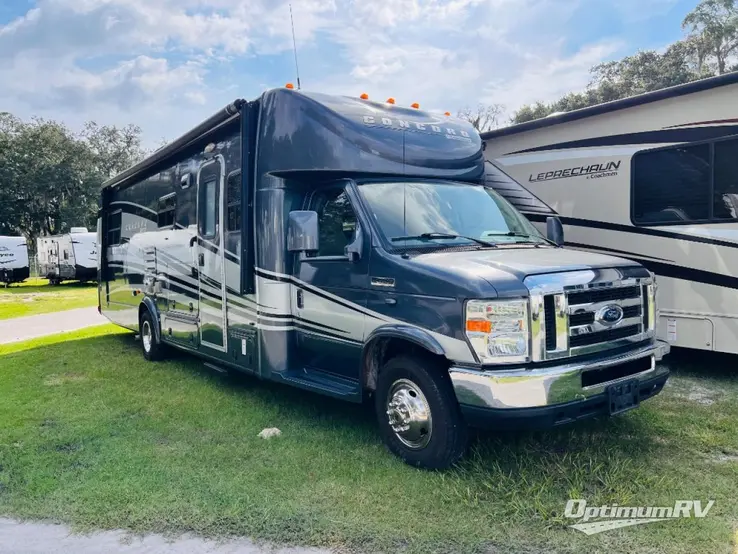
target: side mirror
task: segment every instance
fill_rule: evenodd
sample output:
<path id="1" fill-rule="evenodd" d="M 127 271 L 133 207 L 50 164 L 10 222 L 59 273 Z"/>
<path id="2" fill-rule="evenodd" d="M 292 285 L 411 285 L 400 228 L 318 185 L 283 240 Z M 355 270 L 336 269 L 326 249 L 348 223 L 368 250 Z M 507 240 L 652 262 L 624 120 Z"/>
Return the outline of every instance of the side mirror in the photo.
<path id="1" fill-rule="evenodd" d="M 293 211 L 289 213 L 287 240 L 287 249 L 291 252 L 304 252 L 317 251 L 319 247 L 318 216 L 317 212 L 313 211 Z"/>
<path id="2" fill-rule="evenodd" d="M 558 246 L 562 246 L 564 243 L 564 236 L 563 225 L 558 217 L 548 217 L 546 221 L 547 233 L 547 238 L 553 242 Z"/>
<path id="3" fill-rule="evenodd" d="M 344 250 L 346 255 L 350 261 L 354 262 L 358 262 L 362 256 L 363 244 L 363 234 L 361 228 L 361 226 L 357 223 L 355 231 L 355 236 L 354 241 L 346 246 Z"/>

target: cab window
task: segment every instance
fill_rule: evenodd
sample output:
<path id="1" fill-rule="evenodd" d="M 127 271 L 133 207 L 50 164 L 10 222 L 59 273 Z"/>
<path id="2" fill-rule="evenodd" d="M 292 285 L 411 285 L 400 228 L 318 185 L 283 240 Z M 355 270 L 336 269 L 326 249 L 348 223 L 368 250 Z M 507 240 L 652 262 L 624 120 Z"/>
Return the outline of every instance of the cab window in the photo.
<path id="1" fill-rule="evenodd" d="M 319 249 L 316 256 L 345 256 L 345 247 L 353 242 L 356 235 L 357 219 L 344 188 L 331 188 L 315 192 L 311 198 L 310 209 L 318 212 L 319 226 Z"/>

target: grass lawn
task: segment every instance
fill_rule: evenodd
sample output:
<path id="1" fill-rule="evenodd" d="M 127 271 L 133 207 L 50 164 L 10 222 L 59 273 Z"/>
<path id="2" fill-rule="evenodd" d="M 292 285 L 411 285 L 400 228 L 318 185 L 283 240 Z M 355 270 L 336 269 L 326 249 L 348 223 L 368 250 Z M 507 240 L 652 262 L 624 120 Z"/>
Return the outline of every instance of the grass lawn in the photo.
<path id="1" fill-rule="evenodd" d="M 144 362 L 133 336 L 108 325 L 70 334 L 0 347 L 0 515 L 70 522 L 78 529 L 123 528 L 138 532 L 193 532 L 207 536 L 247 535 L 258 539 L 361 551 L 529 553 L 731 553 L 738 520 L 738 375 L 728 367 L 705 374 L 685 363 L 661 395 L 622 417 L 552 431 L 481 436 L 462 466 L 441 474 L 409 468 L 386 452 L 378 437 L 370 410 L 253 379 L 213 374 L 186 356 L 155 364 Z M 589 536 L 568 528 L 562 511 L 568 498 L 585 498 L 592 507 L 604 504 L 670 506 L 677 500 L 716 500 L 706 519 L 682 519 L 637 526 Z M 280 427 L 283 436 L 266 441 L 256 436 L 264 427 Z"/>
<path id="2" fill-rule="evenodd" d="M 0 288 L 0 319 L 5 319 L 91 306 L 97 306 L 97 286 L 93 284 L 74 282 L 66 282 L 56 286 L 49 286 L 47 279 L 30 279 L 23 283 L 5 288 Z"/>

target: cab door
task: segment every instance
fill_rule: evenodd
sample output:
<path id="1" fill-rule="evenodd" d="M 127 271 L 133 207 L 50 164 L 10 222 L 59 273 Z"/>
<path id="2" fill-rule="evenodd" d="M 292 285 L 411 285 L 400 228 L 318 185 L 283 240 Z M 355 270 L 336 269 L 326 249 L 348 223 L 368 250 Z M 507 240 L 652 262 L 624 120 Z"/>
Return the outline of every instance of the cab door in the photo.
<path id="1" fill-rule="evenodd" d="M 225 193 L 224 189 L 225 165 L 223 157 L 219 155 L 202 163 L 198 172 L 197 215 L 198 219 L 196 259 L 199 290 L 199 329 L 201 345 L 208 349 L 226 352 L 227 348 L 227 331 L 226 326 L 227 316 L 225 270 L 224 231 L 222 223 L 225 219 L 224 208 Z"/>
<path id="2" fill-rule="evenodd" d="M 311 287 L 295 287 L 293 301 L 297 343 L 303 367 L 317 369 L 353 380 L 358 380 L 364 333 L 368 283 L 369 252 L 369 233 L 361 228 L 346 185 L 341 183 L 320 188 L 312 193 L 308 209 L 318 212 L 319 226 L 319 251 L 313 256 L 299 258 L 295 268 L 295 277 Z M 347 253 L 346 248 L 357 241 L 364 242 L 363 257 L 352 258 Z"/>

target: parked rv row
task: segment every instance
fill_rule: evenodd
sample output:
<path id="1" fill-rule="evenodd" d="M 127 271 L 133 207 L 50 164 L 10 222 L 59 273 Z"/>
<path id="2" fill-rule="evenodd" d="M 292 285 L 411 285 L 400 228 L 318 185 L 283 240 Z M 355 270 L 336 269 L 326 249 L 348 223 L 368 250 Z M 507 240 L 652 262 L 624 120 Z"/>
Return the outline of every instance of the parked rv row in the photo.
<path id="1" fill-rule="evenodd" d="M 36 258 L 39 277 L 49 279 L 50 284 L 57 284 L 66 280 L 93 281 L 97 279 L 97 256 L 98 250 L 96 233 L 92 233 L 83 227 L 72 227 L 69 233 L 38 238 L 36 244 Z M 0 236 L 0 283 L 7 285 L 22 282 L 30 276 L 30 263 L 27 243 L 25 237 L 11 236 Z"/>

